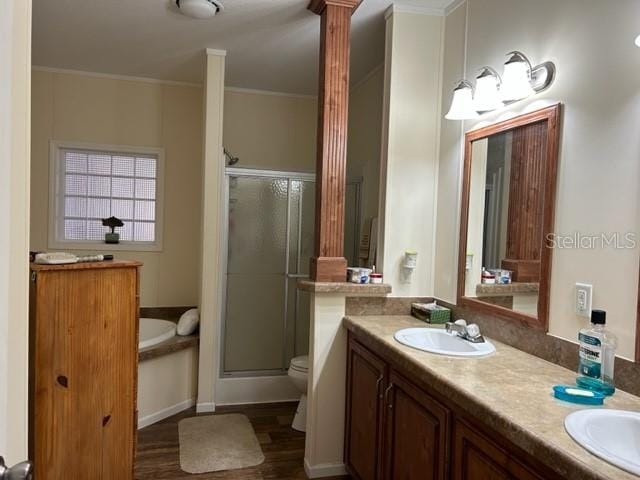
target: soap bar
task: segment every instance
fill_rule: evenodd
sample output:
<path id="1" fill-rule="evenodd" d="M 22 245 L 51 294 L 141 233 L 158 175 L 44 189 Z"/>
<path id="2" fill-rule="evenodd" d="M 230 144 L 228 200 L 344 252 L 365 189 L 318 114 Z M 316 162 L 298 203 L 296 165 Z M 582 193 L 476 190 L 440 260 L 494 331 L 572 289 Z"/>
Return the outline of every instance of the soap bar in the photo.
<path id="1" fill-rule="evenodd" d="M 604 402 L 605 395 L 589 390 L 582 389 L 574 386 L 560 385 L 555 385 L 553 388 L 555 398 L 568 402 L 587 405 L 602 405 Z"/>

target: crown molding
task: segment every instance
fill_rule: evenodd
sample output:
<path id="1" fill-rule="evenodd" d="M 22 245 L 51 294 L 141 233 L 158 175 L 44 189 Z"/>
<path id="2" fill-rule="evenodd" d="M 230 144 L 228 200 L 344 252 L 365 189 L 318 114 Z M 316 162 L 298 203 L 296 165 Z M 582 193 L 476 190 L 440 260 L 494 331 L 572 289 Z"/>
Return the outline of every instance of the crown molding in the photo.
<path id="1" fill-rule="evenodd" d="M 98 78 L 137 82 L 153 84 L 161 84 L 177 86 L 193 87 L 202 88 L 202 83 L 195 83 L 158 79 L 152 78 L 103 73 L 51 67 L 33 65 L 31 70 L 36 71 L 61 74 L 76 75 Z"/>
<path id="2" fill-rule="evenodd" d="M 409 5 L 398 4 L 393 4 L 389 6 L 385 12 L 385 20 L 391 17 L 392 15 L 401 13 L 406 14 L 422 15 L 433 16 L 445 16 L 445 9 L 432 7 Z"/>
<path id="3" fill-rule="evenodd" d="M 301 94 L 282 92 L 273 91 L 267 90 L 254 89 L 235 87 L 225 87 L 225 91 L 235 93 L 261 95 L 273 96 L 294 98 L 307 99 L 317 99 L 317 95 L 305 94 Z"/>
<path id="4" fill-rule="evenodd" d="M 350 87 L 350 93 L 354 93 L 373 77 L 381 70 L 384 68 L 384 61 L 374 68 L 362 78 Z"/>
<path id="5" fill-rule="evenodd" d="M 467 0 L 454 0 L 450 3 L 444 8 L 445 16 L 447 16 L 454 12 L 457 9 L 466 3 Z"/>

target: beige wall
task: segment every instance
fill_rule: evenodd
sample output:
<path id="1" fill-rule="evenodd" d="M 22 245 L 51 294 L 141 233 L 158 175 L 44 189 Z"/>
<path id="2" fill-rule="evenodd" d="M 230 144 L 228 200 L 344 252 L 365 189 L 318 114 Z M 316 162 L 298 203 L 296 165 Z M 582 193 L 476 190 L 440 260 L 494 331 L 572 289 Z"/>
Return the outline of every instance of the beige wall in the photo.
<path id="1" fill-rule="evenodd" d="M 229 152 L 240 159 L 236 167 L 314 172 L 315 168 L 317 113 L 317 101 L 315 97 L 264 93 L 227 89 L 225 93 L 224 132 L 224 144 Z"/>
<path id="2" fill-rule="evenodd" d="M 195 305 L 198 300 L 198 277 L 199 273 L 202 146 L 202 88 L 65 72 L 35 70 L 33 74 L 32 202 L 31 229 L 31 250 L 47 250 L 47 240 L 49 191 L 49 142 L 53 140 L 101 144 L 161 147 L 165 149 L 164 243 L 162 252 L 113 252 L 120 258 L 136 259 L 144 262 L 141 283 L 141 305 L 149 306 Z M 285 170 L 314 171 L 315 165 L 316 99 L 311 97 L 282 95 L 229 89 L 225 93 L 224 144 L 241 161 L 235 166 Z"/>
<path id="3" fill-rule="evenodd" d="M 27 437 L 28 423 L 27 400 L 28 376 L 28 287 L 29 283 L 28 260 L 26 253 L 29 242 L 29 168 L 31 29 L 31 0 L 9 0 L 3 2 L 0 18 L 0 223 L 2 227 L 0 238 L 0 340 L 0 453 L 10 465 L 27 459 Z"/>
<path id="4" fill-rule="evenodd" d="M 380 204 L 381 218 L 384 214 L 384 224 L 379 237 L 379 250 L 382 254 L 382 266 L 386 283 L 392 284 L 394 296 L 423 296 L 433 294 L 434 248 L 440 118 L 441 71 L 444 18 L 440 17 L 392 10 L 387 20 L 387 33 L 385 71 L 385 118 L 383 126 L 383 167 Z M 418 251 L 418 265 L 408 280 L 402 264 L 405 250 Z"/>
<path id="5" fill-rule="evenodd" d="M 163 250 L 159 252 L 113 252 L 117 257 L 144 261 L 141 279 L 141 306 L 193 305 L 197 303 L 199 263 L 202 130 L 202 88 L 108 78 L 68 73 L 34 71 L 32 90 L 32 179 L 31 248 L 35 250 L 47 250 L 47 239 L 49 188 L 49 144 L 51 140 L 100 144 L 160 147 L 165 149 L 164 224 Z"/>
<path id="6" fill-rule="evenodd" d="M 456 299 L 457 265 L 460 207 L 460 191 L 462 171 L 462 148 L 463 122 L 451 121 L 443 119 L 441 123 L 438 183 L 436 237 L 436 252 L 434 262 L 434 295 L 455 304 Z M 443 114 L 448 111 L 452 97 L 452 89 L 456 82 L 465 77 L 464 71 L 465 45 L 466 4 L 462 4 L 445 18 L 444 52 L 441 111 Z"/>
<path id="7" fill-rule="evenodd" d="M 350 90 L 349 116 L 347 174 L 349 178 L 362 178 L 361 202 L 362 228 L 366 227 L 365 220 L 378 216 L 380 165 L 384 85 L 384 69 L 382 65 L 375 69 L 366 77 Z"/>
<path id="8" fill-rule="evenodd" d="M 560 101 L 564 104 L 562 124 L 555 229 L 560 235 L 581 232 L 585 234 L 639 232 L 638 187 L 640 176 L 640 146 L 636 140 L 640 124 L 640 63 L 636 61 L 639 53 L 633 42 L 639 32 L 640 4 L 633 0 L 621 0 L 615 3 L 596 0 L 542 0 L 535 2 L 504 0 L 469 0 L 468 39 L 466 70 L 470 76 L 484 65 L 501 66 L 509 50 L 520 49 L 535 62 L 553 60 L 558 68 L 557 79 L 550 89 L 528 100 L 517 103 L 501 112 L 483 117 L 480 125 Z M 594 285 L 593 307 L 607 310 L 609 327 L 620 337 L 619 355 L 633 359 L 638 288 L 638 249 L 605 249 L 555 250 L 552 273 L 549 334 L 576 341 L 578 330 L 588 324 L 588 319 L 574 315 L 574 290 L 576 281 Z M 453 257 L 457 239 L 457 225 L 450 221 L 458 210 L 448 209 L 442 194 L 438 222 L 438 266 L 436 276 L 450 277 L 457 267 Z M 460 43 L 465 34 L 464 21 L 465 7 L 460 7 L 447 20 L 446 66 L 453 72 L 462 70 Z M 460 177 L 451 173 L 459 168 L 460 151 L 444 133 L 441 164 L 454 165 L 446 174 L 441 170 L 439 189 L 459 192 Z M 435 295 L 449 299 L 454 299 L 454 282 L 443 280 L 436 285 Z M 451 82 L 444 82 L 443 102 L 447 105 L 451 97 Z M 465 121 L 465 131 L 474 127 Z M 453 206 L 453 195 L 447 198 Z"/>

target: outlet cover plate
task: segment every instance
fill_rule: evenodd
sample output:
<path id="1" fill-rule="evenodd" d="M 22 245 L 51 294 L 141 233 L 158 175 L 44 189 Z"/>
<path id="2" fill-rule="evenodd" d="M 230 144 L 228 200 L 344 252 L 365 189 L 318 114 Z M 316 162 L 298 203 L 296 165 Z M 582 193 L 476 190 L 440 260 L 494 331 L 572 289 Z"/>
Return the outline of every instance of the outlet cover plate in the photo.
<path id="1" fill-rule="evenodd" d="M 591 316 L 592 304 L 592 294 L 593 288 L 591 284 L 576 283 L 575 292 L 575 312 L 577 315 L 589 318 Z"/>

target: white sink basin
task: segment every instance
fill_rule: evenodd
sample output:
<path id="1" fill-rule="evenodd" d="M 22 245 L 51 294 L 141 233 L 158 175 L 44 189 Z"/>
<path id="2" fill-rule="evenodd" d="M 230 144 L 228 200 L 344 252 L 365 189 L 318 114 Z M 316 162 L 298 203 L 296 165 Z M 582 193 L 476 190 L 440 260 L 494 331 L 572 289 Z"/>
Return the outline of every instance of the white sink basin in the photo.
<path id="1" fill-rule="evenodd" d="M 640 413 L 619 410 L 599 409 L 587 409 L 571 413 L 565 419 L 565 427 L 569 435 L 579 444 L 593 454 L 618 467 L 636 475 L 640 475 Z"/>
<path id="2" fill-rule="evenodd" d="M 481 343 L 472 343 L 459 337 L 455 334 L 449 334 L 444 329 L 424 328 L 406 328 L 395 333 L 394 338 L 399 342 L 410 347 L 424 351 L 434 353 L 451 356 L 472 357 L 484 356 L 495 352 L 495 348 L 493 344 L 488 341 Z"/>

